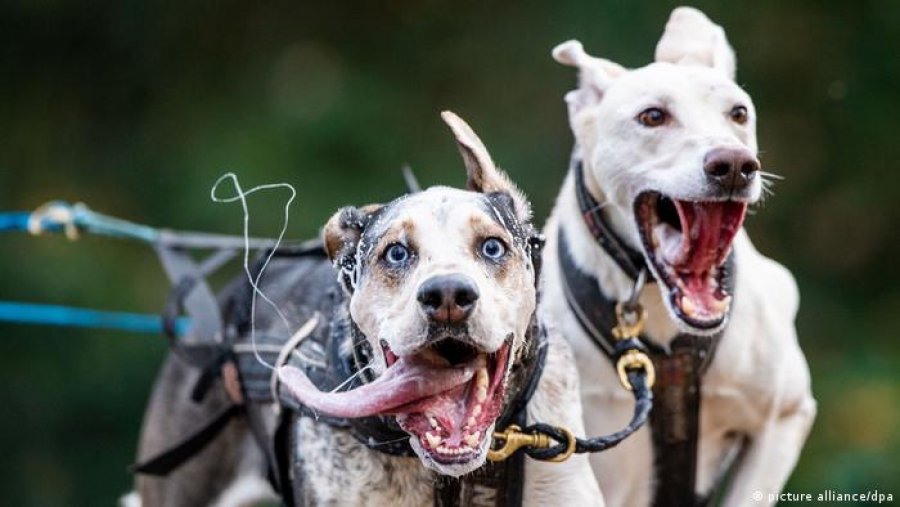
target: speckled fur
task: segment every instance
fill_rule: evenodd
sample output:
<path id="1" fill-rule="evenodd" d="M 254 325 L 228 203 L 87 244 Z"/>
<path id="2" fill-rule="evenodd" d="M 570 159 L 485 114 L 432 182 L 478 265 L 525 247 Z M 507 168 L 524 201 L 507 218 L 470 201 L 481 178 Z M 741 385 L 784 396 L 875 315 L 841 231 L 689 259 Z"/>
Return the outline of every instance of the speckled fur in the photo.
<path id="1" fill-rule="evenodd" d="M 496 350 L 507 336 L 514 335 L 514 351 L 520 350 L 536 306 L 535 269 L 531 262 L 529 234 L 533 234 L 528 201 L 494 165 L 480 141 L 462 120 L 446 113 L 444 117 L 456 134 L 469 174 L 469 193 L 440 186 L 383 206 L 344 209 L 325 226 L 326 248 L 333 258 L 338 272 L 330 271 L 327 261 L 275 262 L 267 272 L 262 289 L 276 300 L 289 321 L 288 329 L 264 306 L 256 321 L 258 332 L 290 335 L 315 312 L 330 316 L 321 287 L 334 287 L 335 274 L 350 296 L 349 311 L 355 322 L 370 339 L 388 339 L 395 352 L 413 351 L 424 337 L 421 316 L 416 316 L 415 286 L 430 275 L 461 270 L 479 282 L 479 310 L 471 315 L 472 332 L 484 350 Z M 302 458 L 294 460 L 292 472 L 301 490 L 298 497 L 308 505 L 432 506 L 436 474 L 422 459 L 390 456 L 364 446 L 345 431 L 293 413 L 291 451 Z M 245 425 L 233 426 L 193 460 L 166 480 L 139 480 L 139 491 L 146 505 L 207 505 L 222 494 L 229 477 L 247 480 L 247 472 L 265 473 L 260 450 L 241 446 L 250 438 Z M 195 374 L 177 362 L 162 372 L 148 414 L 141 446 L 143 458 L 178 440 L 227 402 L 220 384 L 214 385 L 210 398 L 193 409 L 187 392 L 193 384 L 183 377 Z M 537 389 L 527 409 L 530 420 L 562 425 L 583 436 L 577 380 L 568 344 L 551 330 L 547 363 Z M 524 496 L 526 505 L 603 506 L 603 499 L 585 456 L 577 456 L 562 464 L 539 463 L 527 459 Z M 414 275 L 395 281 L 370 276 L 383 246 L 377 239 L 390 231 L 416 241 L 423 266 Z M 474 253 L 479 237 L 492 233 L 506 240 L 510 258 L 501 276 Z M 251 404 L 247 412 L 255 419 L 267 421 L 267 431 L 272 431 L 273 405 Z M 385 366 L 378 347 L 373 347 L 378 353 L 376 372 Z M 473 466 L 484 464 L 484 454 Z M 239 313 L 245 308 L 230 308 Z"/>

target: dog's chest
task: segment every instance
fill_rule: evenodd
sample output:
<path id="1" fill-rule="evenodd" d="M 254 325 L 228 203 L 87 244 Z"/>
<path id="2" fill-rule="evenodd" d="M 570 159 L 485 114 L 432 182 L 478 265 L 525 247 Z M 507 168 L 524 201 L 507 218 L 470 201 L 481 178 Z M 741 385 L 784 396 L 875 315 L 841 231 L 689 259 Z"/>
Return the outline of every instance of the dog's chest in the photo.
<path id="1" fill-rule="evenodd" d="M 434 474 L 423 467 L 416 458 L 397 457 L 372 451 L 358 442 L 346 432 L 308 418 L 302 418 L 297 427 L 299 453 L 302 457 L 303 493 L 308 505 L 365 505 L 418 506 L 431 505 L 434 480 Z"/>

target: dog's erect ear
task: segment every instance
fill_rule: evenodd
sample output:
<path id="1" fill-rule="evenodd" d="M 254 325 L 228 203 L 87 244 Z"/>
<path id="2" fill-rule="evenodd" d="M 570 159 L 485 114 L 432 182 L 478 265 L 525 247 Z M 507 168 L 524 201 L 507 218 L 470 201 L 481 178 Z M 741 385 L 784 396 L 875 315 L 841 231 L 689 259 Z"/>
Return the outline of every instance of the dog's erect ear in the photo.
<path id="1" fill-rule="evenodd" d="M 706 66 L 720 71 L 734 81 L 736 62 L 734 52 L 727 40 L 724 30 L 713 22 L 699 10 L 688 7 L 680 7 L 673 10 L 667 23 L 663 34 L 656 48 L 655 58 L 657 62 L 667 62 L 682 65 L 693 65 Z"/>
<path id="2" fill-rule="evenodd" d="M 371 204 L 361 208 L 353 207 L 345 207 L 336 212 L 328 221 L 323 229 L 324 247 L 329 258 L 333 261 L 355 250 L 364 229 L 375 212 L 383 206 L 379 204 Z"/>
<path id="3" fill-rule="evenodd" d="M 531 217 L 531 209 L 530 204 L 525 196 L 509 178 L 506 174 L 496 167 L 483 143 L 466 122 L 450 111 L 443 111 L 440 116 L 451 129 L 455 137 L 467 170 L 467 189 L 474 191 L 484 193 L 504 192 L 512 198 L 518 218 L 523 221 L 528 221 Z"/>
<path id="4" fill-rule="evenodd" d="M 626 71 L 624 67 L 609 60 L 595 57 L 587 54 L 579 40 L 570 40 L 555 47 L 552 52 L 553 58 L 559 63 L 577 68 L 579 72 L 579 86 L 577 90 L 568 93 L 565 97 L 569 110 L 570 117 L 572 117 L 583 108 L 598 103 L 611 82 Z"/>

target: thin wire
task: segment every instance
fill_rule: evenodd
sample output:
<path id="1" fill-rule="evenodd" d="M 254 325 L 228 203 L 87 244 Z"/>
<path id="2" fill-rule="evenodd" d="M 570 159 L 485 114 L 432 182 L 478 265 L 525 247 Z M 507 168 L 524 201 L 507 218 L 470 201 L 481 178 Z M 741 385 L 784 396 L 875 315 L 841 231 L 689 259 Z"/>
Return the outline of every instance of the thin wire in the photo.
<path id="1" fill-rule="evenodd" d="M 240 200 L 243 213 L 243 237 L 244 241 L 243 268 L 249 282 L 253 288 L 253 294 L 251 298 L 251 344 L 256 360 L 265 367 L 275 371 L 275 367 L 264 360 L 257 350 L 255 317 L 256 313 L 256 296 L 258 295 L 273 308 L 289 332 L 290 328 L 288 320 L 274 301 L 267 297 L 259 287 L 259 282 L 286 233 L 289 221 L 289 209 L 297 194 L 295 189 L 290 183 L 279 183 L 259 185 L 244 192 L 235 173 L 229 172 L 220 177 L 213 185 L 210 191 L 210 198 L 217 203 L 232 203 Z M 250 271 L 249 264 L 250 247 L 249 242 L 249 212 L 247 202 L 247 196 L 262 190 L 276 189 L 285 188 L 290 191 L 290 195 L 284 207 L 284 215 L 283 224 L 274 246 L 270 250 L 255 279 Z M 231 180 L 237 195 L 229 197 L 219 197 L 216 193 L 219 186 L 227 179 Z"/>

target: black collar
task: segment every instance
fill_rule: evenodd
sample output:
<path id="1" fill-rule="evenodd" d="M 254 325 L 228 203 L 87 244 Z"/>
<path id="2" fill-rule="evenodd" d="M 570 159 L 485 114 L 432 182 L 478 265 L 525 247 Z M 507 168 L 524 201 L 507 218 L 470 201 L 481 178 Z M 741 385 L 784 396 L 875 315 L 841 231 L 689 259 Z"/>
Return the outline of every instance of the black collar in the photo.
<path id="1" fill-rule="evenodd" d="M 602 206 L 590 193 L 585 185 L 582 160 L 574 159 L 573 164 L 575 191 L 579 207 L 586 226 L 595 240 L 629 277 L 634 280 L 638 278 L 641 270 L 647 270 L 647 276 L 653 276 L 647 268 L 643 254 L 632 248 L 621 238 L 617 236 L 602 211 Z"/>

